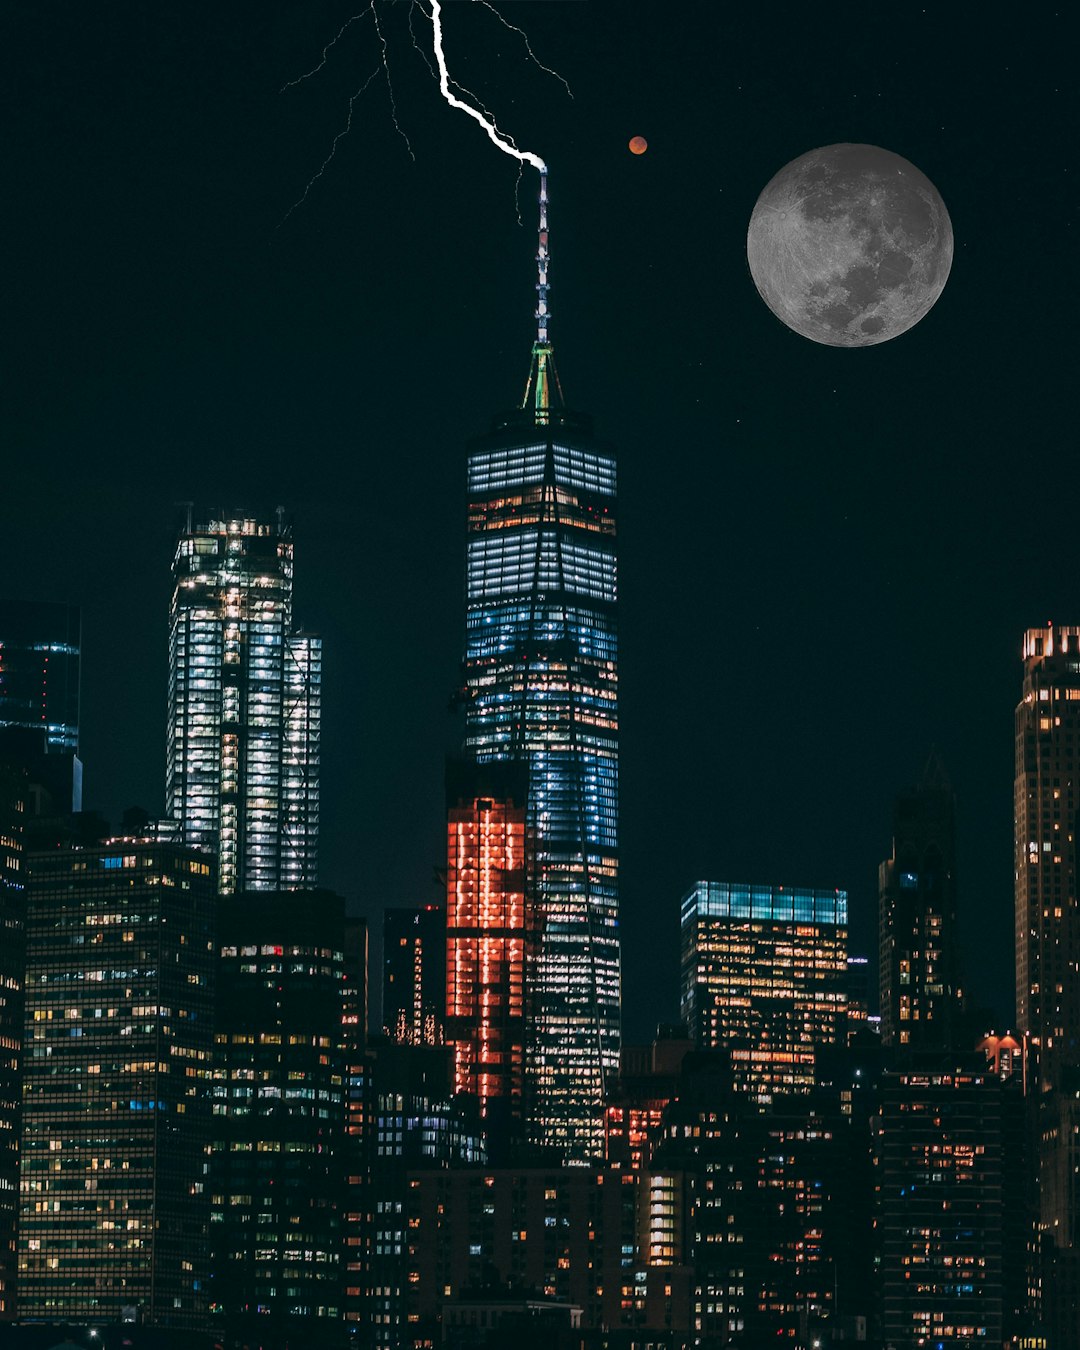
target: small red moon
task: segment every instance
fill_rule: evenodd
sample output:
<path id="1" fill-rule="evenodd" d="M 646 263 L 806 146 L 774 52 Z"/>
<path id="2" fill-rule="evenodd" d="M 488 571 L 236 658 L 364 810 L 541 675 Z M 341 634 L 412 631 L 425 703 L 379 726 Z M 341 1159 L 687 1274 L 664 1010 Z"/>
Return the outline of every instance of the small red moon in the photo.
<path id="1" fill-rule="evenodd" d="M 646 139 L 639 135 L 632 138 L 629 142 L 629 150 L 635 155 L 642 155 L 647 149 L 648 144 Z"/>

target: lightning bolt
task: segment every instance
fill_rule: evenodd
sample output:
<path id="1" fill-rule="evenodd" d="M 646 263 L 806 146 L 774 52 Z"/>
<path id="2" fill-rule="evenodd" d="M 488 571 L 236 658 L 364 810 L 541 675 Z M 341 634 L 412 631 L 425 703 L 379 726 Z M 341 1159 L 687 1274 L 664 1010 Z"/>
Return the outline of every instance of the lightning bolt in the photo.
<path id="1" fill-rule="evenodd" d="M 532 152 L 519 148 L 513 137 L 499 128 L 492 113 L 477 96 L 449 76 L 445 56 L 440 0 L 430 0 L 430 14 L 421 0 L 411 0 L 408 10 L 408 27 L 412 46 L 420 55 L 447 102 L 479 123 L 491 141 L 504 153 L 518 161 L 518 172 L 515 187 L 518 221 L 521 225 L 519 193 L 523 169 L 526 164 L 533 166 L 546 178 L 547 170 L 544 160 Z M 351 132 L 355 104 L 381 71 L 385 78 L 390 102 L 393 126 L 404 142 L 411 159 L 416 160 L 410 141 L 400 124 L 389 64 L 389 46 L 377 8 L 377 0 L 368 0 L 367 7 L 349 17 L 323 49 L 318 64 L 281 87 L 283 92 L 311 79 L 324 69 L 334 48 L 354 24 L 370 16 L 380 45 L 380 64 L 349 99 L 345 124 L 333 138 L 328 154 L 279 224 L 278 229 L 306 201 L 312 189 L 333 161 L 340 141 Z M 539 69 L 562 83 L 569 96 L 573 97 L 569 84 L 562 75 L 539 61 L 525 32 L 504 18 L 489 0 L 477 0 L 507 29 L 522 38 L 529 57 Z M 418 9 L 432 24 L 432 45 L 437 68 L 433 67 L 427 53 L 417 40 L 413 24 L 413 10 Z"/>
<path id="2" fill-rule="evenodd" d="M 363 11 L 350 17 L 341 28 L 333 39 L 323 49 L 321 59 L 317 66 L 304 74 L 286 83 L 279 92 L 284 92 L 288 89 L 300 84 L 318 73 L 326 65 L 329 53 L 353 23 L 364 17 L 367 11 Z"/>
<path id="3" fill-rule="evenodd" d="M 480 124 L 491 141 L 504 153 L 523 163 L 531 164 L 543 175 L 547 175 L 547 166 L 539 156 L 529 151 L 519 149 L 511 138 L 500 131 L 494 121 L 469 104 L 456 97 L 453 93 L 444 55 L 440 0 L 431 0 L 431 20 L 433 28 L 433 46 L 439 73 L 439 88 L 445 100 L 453 107 L 465 113 Z"/>
<path id="4" fill-rule="evenodd" d="M 505 28 L 516 33 L 522 38 L 529 57 L 539 69 L 556 79 L 564 86 L 569 97 L 573 99 L 572 90 L 567 80 L 557 71 L 544 65 L 536 56 L 532 48 L 527 34 L 522 30 L 504 18 L 489 0 L 477 0 L 481 4 L 493 14 Z"/>
<path id="5" fill-rule="evenodd" d="M 320 167 L 307 183 L 303 193 L 292 205 L 278 224 L 279 229 L 288 219 L 306 200 L 314 184 L 322 177 L 335 155 L 339 142 L 351 131 L 353 111 L 356 100 L 363 94 L 380 73 L 380 66 L 376 68 L 350 98 L 348 102 L 348 111 L 345 125 L 334 137 L 330 150 Z"/>
<path id="6" fill-rule="evenodd" d="M 402 129 L 398 121 L 396 104 L 389 70 L 387 42 L 381 27 L 376 8 L 375 0 L 369 0 L 370 11 L 381 46 L 381 57 L 387 85 L 391 107 L 391 117 L 395 129 L 404 141 L 411 159 L 415 162 L 415 156 L 408 138 Z"/>

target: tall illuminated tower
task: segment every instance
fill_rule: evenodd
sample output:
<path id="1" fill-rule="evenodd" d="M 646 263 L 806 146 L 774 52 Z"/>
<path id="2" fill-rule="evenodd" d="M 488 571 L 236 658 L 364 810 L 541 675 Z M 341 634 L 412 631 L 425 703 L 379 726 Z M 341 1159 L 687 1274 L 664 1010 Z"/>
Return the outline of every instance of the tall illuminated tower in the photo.
<path id="1" fill-rule="evenodd" d="M 1015 718 L 1014 840 L 1015 877 L 1016 997 L 1017 1025 L 1029 1038 L 1029 1082 L 1038 1106 L 1039 1200 L 1044 1313 L 1052 1344 L 1080 1344 L 1080 1076 L 1080 869 L 1077 851 L 1078 812 L 1080 808 L 1080 626 L 1050 626 L 1027 630 L 1023 643 L 1023 687 Z"/>
<path id="2" fill-rule="evenodd" d="M 455 1090 L 476 1096 L 484 1123 L 489 1162 L 498 1156 L 499 1147 L 520 1139 L 526 1112 L 526 1044 L 530 1020 L 530 975 L 535 969 L 537 928 L 533 895 L 528 885 L 527 790 L 523 766 L 504 763 L 482 769 L 472 765 L 463 773 L 450 766 L 447 777 L 448 835 L 446 937 L 446 1039 L 453 1049 Z"/>
<path id="3" fill-rule="evenodd" d="M 522 408 L 495 421 L 491 432 L 469 445 L 465 655 L 466 753 L 480 763 L 507 758 L 528 766 L 527 822 L 535 852 L 530 884 L 542 932 L 532 987 L 536 1007 L 526 1065 L 531 1081 L 531 1135 L 574 1159 L 601 1156 L 603 1148 L 603 1099 L 606 1080 L 617 1072 L 620 1035 L 620 947 L 618 917 L 618 744 L 616 606 L 616 465 L 612 451 L 594 438 L 590 419 L 564 410 L 548 337 L 546 175 L 541 177 L 538 331 Z"/>
<path id="4" fill-rule="evenodd" d="M 293 549 L 291 529 L 279 514 L 274 522 L 247 516 L 220 516 L 198 526 L 189 521 L 179 539 L 173 564 L 167 759 L 167 811 L 182 822 L 185 843 L 212 848 L 219 856 L 219 884 L 222 895 L 247 890 L 281 890 L 315 886 L 317 878 L 321 704 L 321 638 L 294 632 L 292 619 Z"/>

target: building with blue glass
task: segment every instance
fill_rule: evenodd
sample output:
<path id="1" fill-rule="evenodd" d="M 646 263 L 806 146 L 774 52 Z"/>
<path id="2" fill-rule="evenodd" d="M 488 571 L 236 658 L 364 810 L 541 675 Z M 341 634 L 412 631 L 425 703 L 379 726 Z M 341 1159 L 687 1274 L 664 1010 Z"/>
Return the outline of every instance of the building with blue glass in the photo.
<path id="1" fill-rule="evenodd" d="M 777 1093 L 806 1092 L 813 1086 L 816 1048 L 840 1042 L 844 1034 L 847 996 L 847 894 L 843 890 L 698 881 L 683 898 L 681 909 L 681 1015 L 701 1049 L 722 1049 L 730 1056 L 735 1087 L 766 1103 Z"/>
<path id="2" fill-rule="evenodd" d="M 529 987 L 533 1006 L 527 1053 L 527 1115 L 532 1139 L 576 1160 L 602 1155 L 603 1103 L 606 1082 L 617 1073 L 620 1036 L 620 945 L 618 919 L 618 790 L 616 466 L 612 451 L 594 439 L 589 420 L 548 406 L 554 373 L 548 344 L 537 343 L 523 411 L 497 420 L 490 434 L 471 443 L 468 458 L 467 632 L 465 654 L 466 754 L 477 761 L 512 760 L 528 767 L 527 827 L 530 839 L 530 885 L 542 930 Z"/>

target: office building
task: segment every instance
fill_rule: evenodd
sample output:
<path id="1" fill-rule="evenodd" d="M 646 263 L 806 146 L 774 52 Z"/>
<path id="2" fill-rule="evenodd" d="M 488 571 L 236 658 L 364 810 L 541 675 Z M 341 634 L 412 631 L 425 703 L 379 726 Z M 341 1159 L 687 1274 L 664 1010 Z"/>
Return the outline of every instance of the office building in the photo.
<path id="1" fill-rule="evenodd" d="M 363 1246 L 364 1290 L 359 1306 L 362 1344 L 392 1350 L 411 1343 L 411 1257 L 416 1243 L 410 1219 L 411 1172 L 432 1170 L 444 1175 L 447 1169 L 472 1168 L 487 1161 L 476 1098 L 453 1095 L 453 1052 L 449 1046 L 415 1045 L 379 1039 L 368 1047 L 370 1094 L 366 1133 L 365 1242 Z"/>
<path id="2" fill-rule="evenodd" d="M 813 1086 L 816 1049 L 838 1043 L 846 1034 L 847 896 L 843 890 L 703 882 L 696 883 L 682 900 L 681 1015 L 697 1045 L 704 1049 L 722 1049 L 730 1056 L 736 1087 L 767 1103 L 775 1093 L 806 1092 Z"/>
<path id="3" fill-rule="evenodd" d="M 81 619 L 79 607 L 60 603 L 0 600 L 0 729 L 13 726 L 43 733 L 48 751 L 78 754 L 79 738 Z"/>
<path id="4" fill-rule="evenodd" d="M 912 1051 L 956 1049 L 962 1014 L 957 929 L 954 797 L 939 756 L 933 753 L 918 786 L 900 795 L 895 802 L 892 856 L 879 867 L 879 982 L 882 1041 L 884 1045 Z"/>
<path id="5" fill-rule="evenodd" d="M 173 563 L 167 744 L 167 812 L 182 823 L 184 841 L 218 853 L 221 893 L 309 888 L 317 883 L 321 709 L 321 639 L 293 629 L 293 534 L 280 511 L 275 520 L 226 514 L 187 526 L 180 534 Z"/>
<path id="6" fill-rule="evenodd" d="M 880 1298 L 883 1342 L 901 1347 L 944 1345 L 1000 1345 L 1003 1337 L 1005 1213 L 1003 1199 L 1005 1168 L 1022 1166 L 1022 1158 L 1010 1159 L 1003 1150 L 1002 1082 L 977 1055 L 946 1068 L 940 1060 L 886 1074 L 875 1140 L 878 1207 L 877 1222 L 881 1237 Z"/>
<path id="7" fill-rule="evenodd" d="M 330 1346 L 341 1325 L 343 1290 L 343 1228 L 346 1120 L 346 1014 L 356 1012 L 345 965 L 346 928 L 343 899 L 327 891 L 241 894 L 222 903 L 218 934 L 219 968 L 214 1060 L 210 1214 L 212 1242 L 211 1313 L 227 1332 L 246 1339 L 260 1333 L 286 1340 L 301 1334 Z"/>
<path id="8" fill-rule="evenodd" d="M 409 1173 L 402 1215 L 407 1234 L 406 1315 L 415 1328 L 436 1335 L 441 1310 L 483 1287 L 530 1291 L 534 1296 L 581 1308 L 581 1327 L 613 1329 L 632 1322 L 622 1316 L 632 1314 L 641 1182 L 636 1173 L 582 1166 L 567 1168 L 490 1168 L 413 1170 Z"/>
<path id="9" fill-rule="evenodd" d="M 462 766 L 448 771 L 448 844 L 446 934 L 446 1039 L 454 1053 L 454 1091 L 475 1095 L 488 1136 L 488 1154 L 524 1137 L 528 1016 L 537 956 L 538 923 L 529 872 L 526 817 L 527 779 L 520 765 L 497 763 L 489 766 Z"/>
<path id="10" fill-rule="evenodd" d="M 1034 1094 L 1036 1120 L 1032 1128 L 1037 1145 L 1042 1287 L 1048 1298 L 1047 1329 L 1054 1344 L 1080 1343 L 1080 1163 L 1076 1142 L 1080 1135 L 1080 890 L 1075 824 L 1080 806 L 1080 627 L 1050 625 L 1026 631 L 1023 642 L 1023 686 L 1015 717 L 1014 841 L 1017 1026 L 1026 1043 L 1029 1090 Z"/>
<path id="11" fill-rule="evenodd" d="M 165 829 L 91 848 L 69 848 L 28 856 L 26 1027 L 18 1248 L 18 1303 L 20 1320 L 138 1322 L 181 1329 L 205 1328 L 208 1237 L 206 1170 L 209 1130 L 208 1075 L 212 1050 L 215 884 L 211 857 L 178 844 Z"/>
<path id="12" fill-rule="evenodd" d="M 384 909 L 383 930 L 383 1033 L 393 1041 L 414 1046 L 443 1044 L 446 997 L 446 911 L 443 905 L 427 904 L 412 908 Z"/>
<path id="13" fill-rule="evenodd" d="M 0 759 L 0 1321 L 10 1321 L 15 1315 L 16 1230 L 18 1213 L 19 1145 L 21 1114 L 23 1024 L 23 994 L 25 967 L 24 925 L 25 917 L 24 823 L 27 801 L 26 773 Z"/>
<path id="14" fill-rule="evenodd" d="M 491 432 L 469 446 L 466 584 L 467 606 L 465 660 L 466 754 L 480 763 L 508 759 L 527 766 L 529 774 L 528 828 L 535 850 L 535 897 L 542 930 L 529 1063 L 532 1137 L 571 1158 L 601 1157 L 603 1150 L 602 1106 L 608 1081 L 617 1073 L 620 1030 L 620 944 L 618 920 L 618 747 L 616 603 L 616 464 L 611 450 L 595 439 L 589 420 L 555 407 L 556 381 L 550 344 L 538 340 L 522 410 L 497 420 Z"/>

